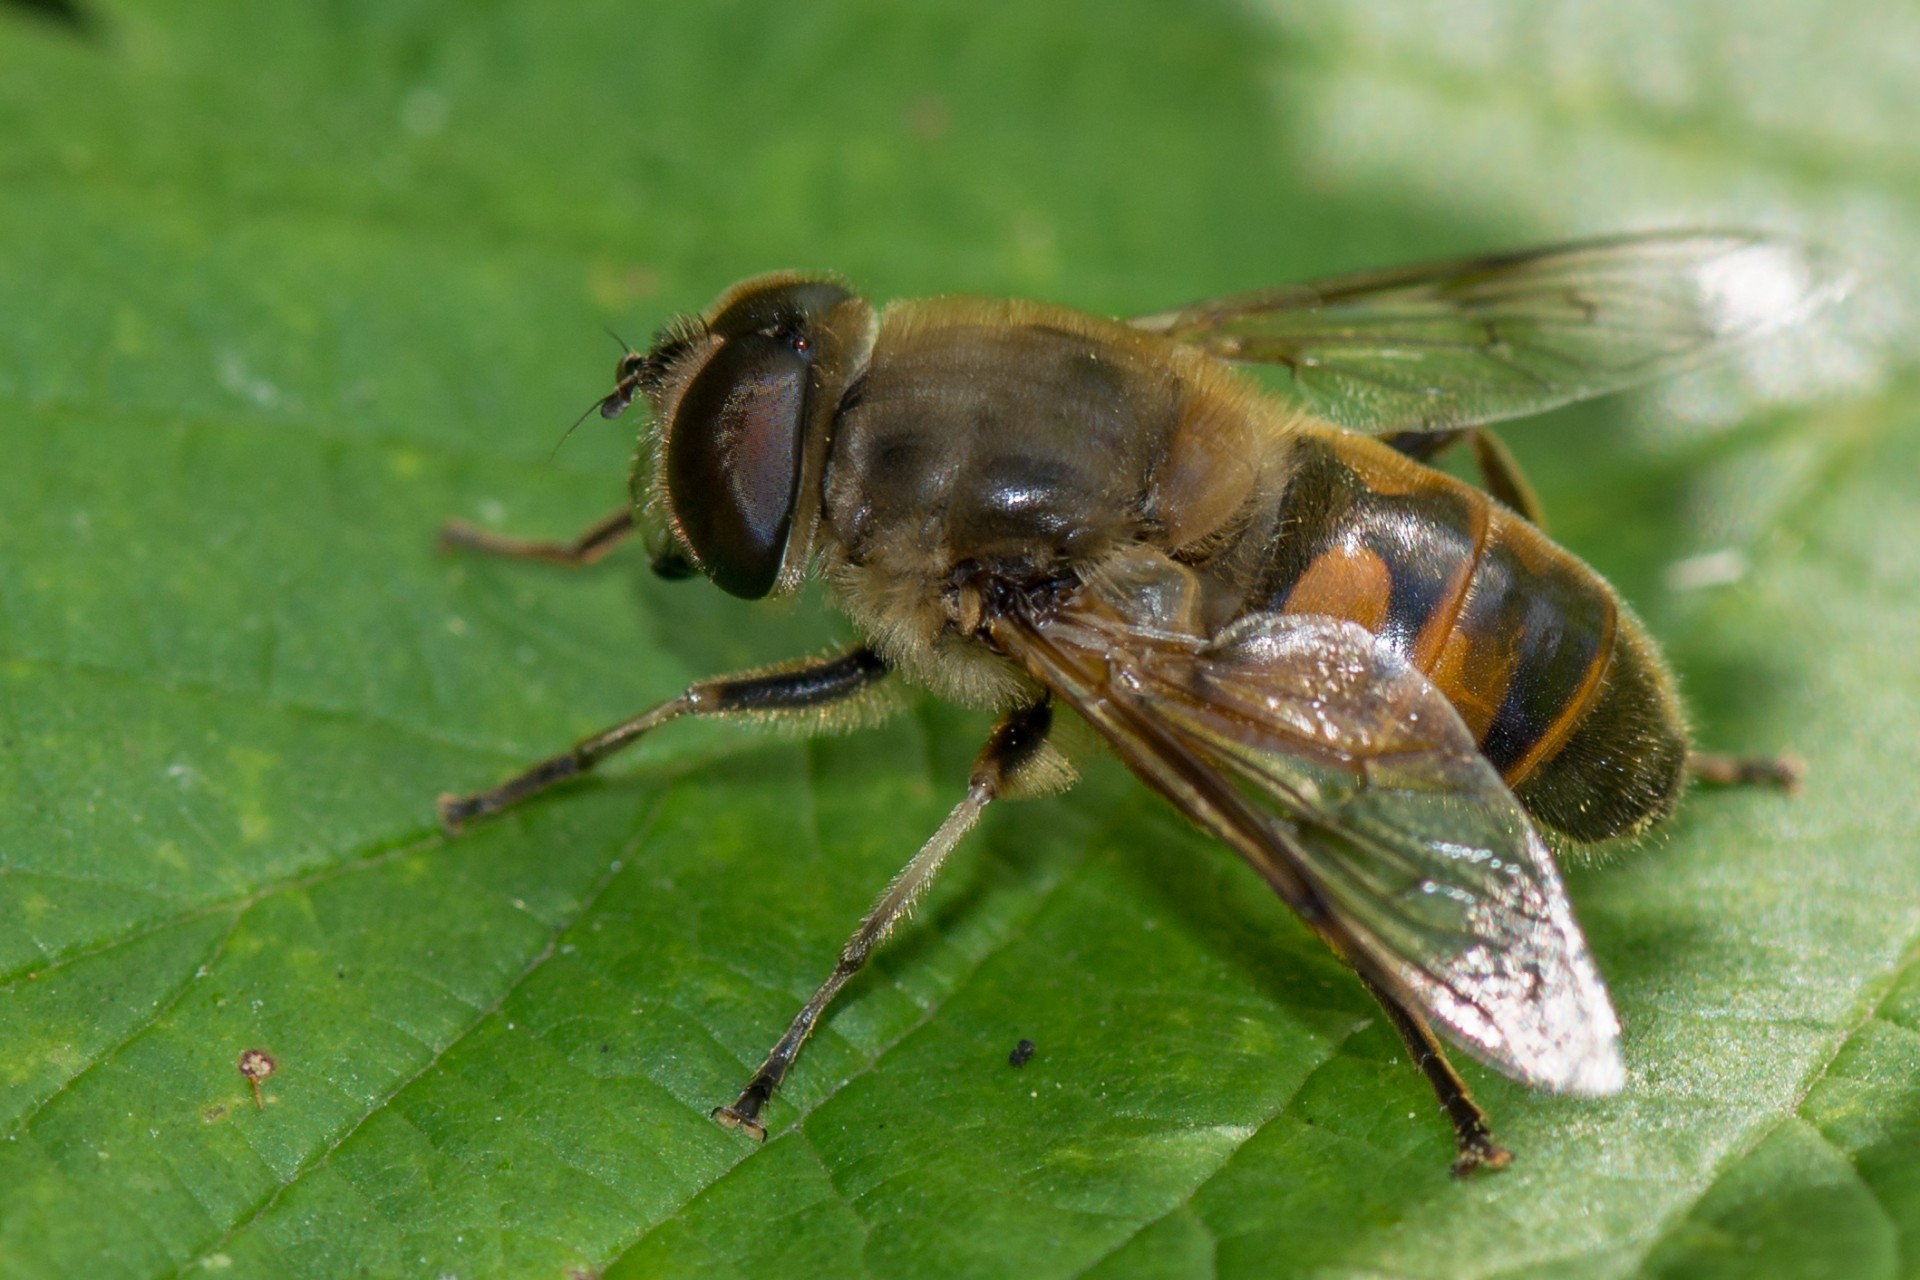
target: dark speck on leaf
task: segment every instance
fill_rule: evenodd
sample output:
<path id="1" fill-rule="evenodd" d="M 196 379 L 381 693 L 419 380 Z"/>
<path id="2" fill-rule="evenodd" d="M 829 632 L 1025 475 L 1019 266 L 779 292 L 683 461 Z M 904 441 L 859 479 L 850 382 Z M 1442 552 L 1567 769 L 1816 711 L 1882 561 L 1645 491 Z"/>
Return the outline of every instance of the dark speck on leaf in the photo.
<path id="1" fill-rule="evenodd" d="M 1021 1039 L 1010 1053 L 1008 1059 L 1009 1065 L 1017 1069 L 1023 1067 L 1033 1056 L 1036 1050 L 1036 1046 L 1031 1040 Z"/>

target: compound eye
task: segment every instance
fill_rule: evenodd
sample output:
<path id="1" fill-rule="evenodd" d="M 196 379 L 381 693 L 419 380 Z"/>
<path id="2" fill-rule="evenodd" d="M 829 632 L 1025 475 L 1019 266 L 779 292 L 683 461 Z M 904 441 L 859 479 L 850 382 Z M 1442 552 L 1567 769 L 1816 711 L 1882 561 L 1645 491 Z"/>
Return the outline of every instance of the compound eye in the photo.
<path id="1" fill-rule="evenodd" d="M 718 586 L 736 596 L 753 599 L 768 595 L 777 580 L 794 520 L 811 364 L 806 346 L 789 334 L 757 331 L 728 339 L 698 373 L 680 401 L 667 440 L 667 487 L 675 516 L 700 566 Z"/>

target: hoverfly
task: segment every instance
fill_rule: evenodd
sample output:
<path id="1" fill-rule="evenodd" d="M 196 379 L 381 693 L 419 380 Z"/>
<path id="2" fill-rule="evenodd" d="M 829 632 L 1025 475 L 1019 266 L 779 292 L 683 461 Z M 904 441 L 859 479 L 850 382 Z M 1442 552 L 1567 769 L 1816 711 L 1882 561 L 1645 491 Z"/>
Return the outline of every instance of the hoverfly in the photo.
<path id="1" fill-rule="evenodd" d="M 512 540 L 452 523 L 446 544 L 579 565 L 639 531 L 663 575 L 701 574 L 747 600 L 789 592 L 817 573 L 865 640 L 843 655 L 704 681 L 491 789 L 439 802 L 448 832 L 586 771 L 656 727 L 683 716 L 774 716 L 820 727 L 858 722 L 897 680 L 1001 713 L 959 803 L 863 918 L 832 971 L 719 1121 L 764 1139 L 761 1112 L 829 1002 L 907 911 L 990 801 L 1062 790 L 1074 774 L 1048 737 L 1060 707 L 1084 719 L 1139 779 L 1241 855 L 1348 965 L 1383 1006 L 1453 1122 L 1461 1171 L 1508 1161 L 1435 1034 L 1510 1077 L 1553 1092 L 1603 1096 L 1624 1087 L 1617 1023 L 1541 831 L 1577 845 L 1637 833 L 1670 814 L 1689 773 L 1688 741 L 1669 673 L 1639 622 L 1597 573 L 1541 533 L 1530 490 L 1484 425 L 1649 381 L 1796 321 L 1843 291 L 1842 274 L 1804 246 L 1761 234 L 1686 232 L 1605 239 L 1248 293 L 1120 322 L 1037 302 L 950 298 L 872 305 L 832 278 L 783 273 L 749 279 L 620 360 L 603 417 L 644 399 L 653 413 L 631 473 L 631 502 L 569 543 Z M 1485 490 L 1423 465 L 1441 446 L 1472 446 Z M 1283 365 L 1293 396 L 1261 391 L 1232 363 Z"/>

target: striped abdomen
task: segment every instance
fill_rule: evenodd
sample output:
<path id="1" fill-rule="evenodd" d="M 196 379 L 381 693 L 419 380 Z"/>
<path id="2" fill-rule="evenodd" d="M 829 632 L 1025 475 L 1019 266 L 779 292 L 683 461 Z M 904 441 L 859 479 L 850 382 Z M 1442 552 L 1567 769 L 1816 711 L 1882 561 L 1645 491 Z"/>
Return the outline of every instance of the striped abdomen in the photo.
<path id="1" fill-rule="evenodd" d="M 1641 628 L 1594 571 L 1479 490 L 1411 461 L 1370 438 L 1332 430 L 1307 429 L 1296 439 L 1296 469 L 1284 494 L 1279 533 L 1249 607 L 1335 616 L 1358 622 L 1393 646 L 1447 695 L 1489 758 L 1536 819 L 1579 840 L 1598 840 L 1635 831 L 1669 813 L 1683 781 L 1686 745 L 1679 711 L 1663 666 Z"/>

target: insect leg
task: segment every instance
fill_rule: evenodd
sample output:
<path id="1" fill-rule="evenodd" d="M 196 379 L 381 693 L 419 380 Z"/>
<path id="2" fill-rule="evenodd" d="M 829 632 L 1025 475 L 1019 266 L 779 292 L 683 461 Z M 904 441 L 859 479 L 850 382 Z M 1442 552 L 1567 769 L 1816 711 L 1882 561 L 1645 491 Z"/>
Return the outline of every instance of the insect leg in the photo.
<path id="1" fill-rule="evenodd" d="M 1448 449 L 1464 442 L 1471 447 L 1485 490 L 1538 528 L 1545 528 L 1544 516 L 1537 497 L 1511 452 L 1489 428 L 1462 428 L 1453 430 L 1433 432 L 1405 432 L 1386 437 L 1385 442 L 1402 454 L 1420 462 L 1430 462 Z"/>
<path id="2" fill-rule="evenodd" d="M 1451 1169 L 1456 1176 L 1464 1176 L 1479 1168 L 1502 1169 L 1512 1160 L 1510 1152 L 1493 1140 L 1485 1114 L 1471 1098 L 1465 1084 L 1446 1057 L 1441 1045 L 1425 1022 L 1362 973 L 1361 979 L 1383 1008 L 1411 1054 L 1415 1063 L 1425 1074 L 1455 1130 L 1458 1156 Z"/>
<path id="3" fill-rule="evenodd" d="M 1694 752 L 1688 756 L 1688 771 L 1694 779 L 1704 785 L 1719 787 L 1750 786 L 1771 786 L 1790 793 L 1797 791 L 1804 774 L 1804 764 L 1790 753 L 1771 756 L 1740 756 L 1727 754 Z"/>
<path id="4" fill-rule="evenodd" d="M 1418 462 L 1428 463 L 1459 443 L 1468 434 L 1469 428 L 1439 431 L 1405 431 L 1383 437 L 1382 441 L 1399 453 Z"/>
<path id="5" fill-rule="evenodd" d="M 474 818 L 498 813 L 564 780 L 582 774 L 658 726 L 684 716 L 813 712 L 863 693 L 888 674 L 886 663 L 873 650 L 863 647 L 836 658 L 809 661 L 783 669 L 704 681 L 689 687 L 682 695 L 580 741 L 567 751 L 544 760 L 494 788 L 462 796 L 442 795 L 437 806 L 442 825 L 450 835 Z"/>
<path id="6" fill-rule="evenodd" d="M 986 806 L 1013 784 L 1017 774 L 1040 753 L 1051 726 L 1051 702 L 1044 700 L 1009 712 L 996 727 L 974 765 L 966 795 L 884 891 L 843 947 L 833 971 L 806 1003 L 734 1103 L 714 1109 L 713 1116 L 724 1127 L 741 1130 L 762 1142 L 767 1134 L 758 1113 L 778 1087 L 827 1005 L 905 916 L 936 875 L 949 853 L 973 826 Z"/>
<path id="7" fill-rule="evenodd" d="M 458 520 L 447 521 L 442 527 L 439 536 L 439 546 L 442 551 L 464 548 L 506 558 L 539 561 L 573 567 L 589 565 L 601 559 L 633 530 L 633 512 L 629 505 L 596 522 L 571 541 L 553 541 L 513 538 L 491 532 Z"/>
<path id="8" fill-rule="evenodd" d="M 1504 443 L 1488 428 L 1474 428 L 1467 433 L 1478 470 L 1489 493 L 1538 528 L 1545 529 L 1544 516 L 1537 497 L 1515 458 Z"/>

